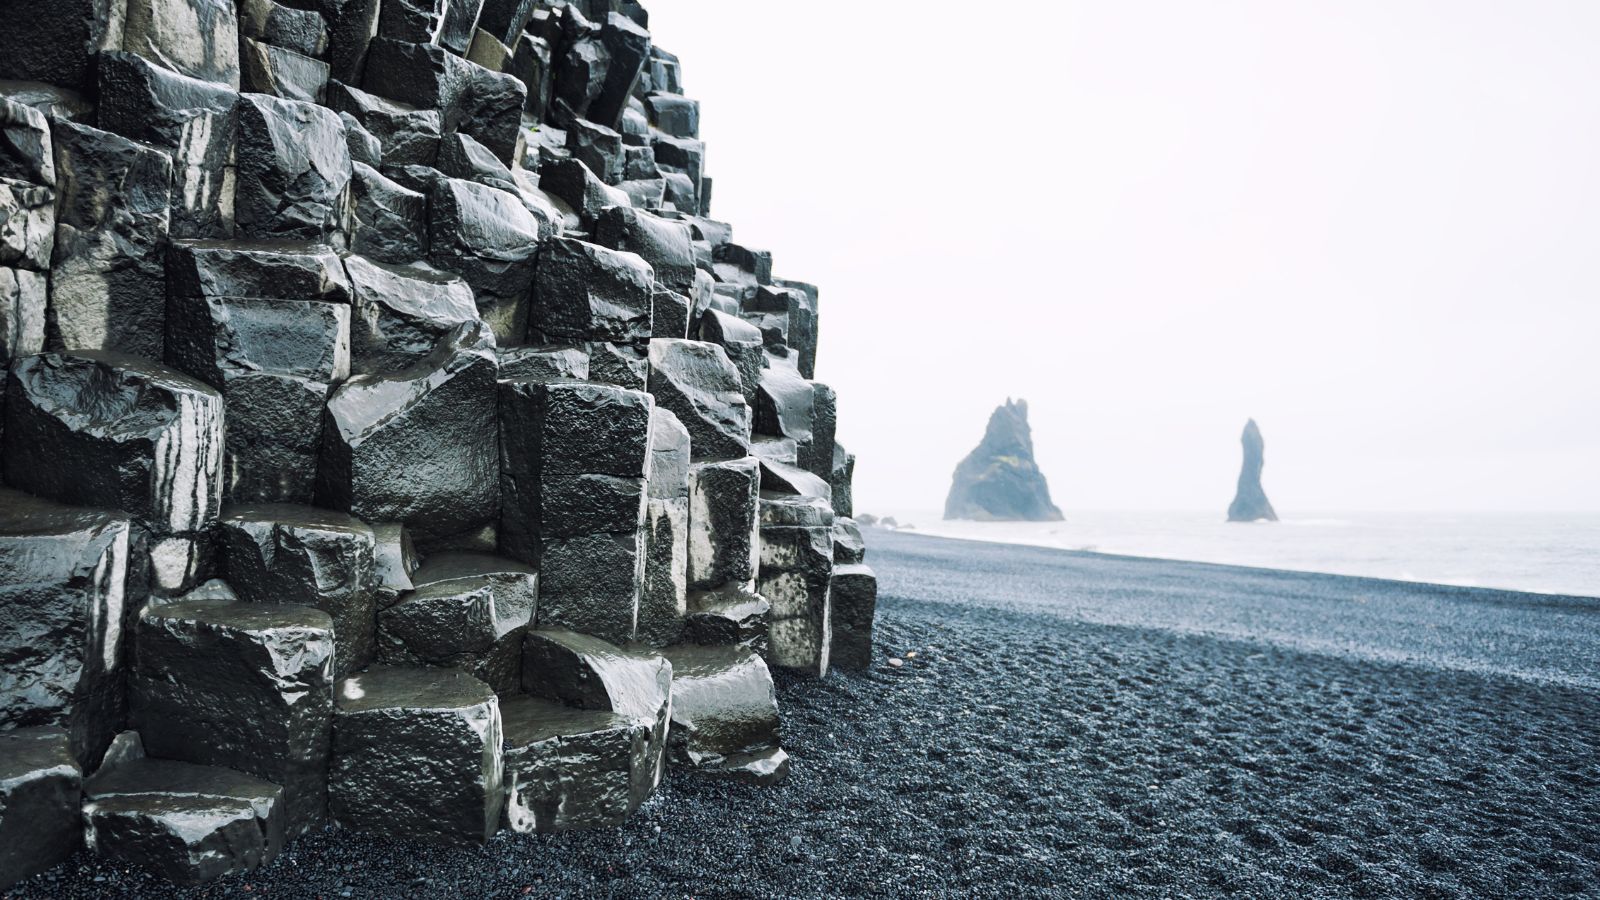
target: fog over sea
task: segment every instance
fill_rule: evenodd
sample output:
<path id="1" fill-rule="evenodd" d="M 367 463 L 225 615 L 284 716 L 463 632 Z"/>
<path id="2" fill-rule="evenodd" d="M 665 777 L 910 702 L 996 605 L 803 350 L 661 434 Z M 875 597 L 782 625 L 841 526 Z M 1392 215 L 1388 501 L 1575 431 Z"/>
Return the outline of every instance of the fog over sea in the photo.
<path id="1" fill-rule="evenodd" d="M 1221 513 L 1133 511 L 1066 511 L 1066 522 L 1038 523 L 943 521 L 938 510 L 862 509 L 857 511 L 892 516 L 901 524 L 930 535 L 1136 556 L 1591 597 L 1600 597 L 1600 513 L 1339 513 L 1289 515 L 1278 523 L 1228 524 Z"/>

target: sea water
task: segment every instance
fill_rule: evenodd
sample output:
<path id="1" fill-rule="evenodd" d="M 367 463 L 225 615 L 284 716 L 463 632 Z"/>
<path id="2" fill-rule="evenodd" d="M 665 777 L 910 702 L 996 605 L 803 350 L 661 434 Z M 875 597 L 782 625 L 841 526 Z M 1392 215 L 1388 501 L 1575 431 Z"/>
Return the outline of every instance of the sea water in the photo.
<path id="1" fill-rule="evenodd" d="M 1276 523 L 1228 523 L 1219 515 L 1200 512 L 1068 511 L 1066 522 L 1034 523 L 942 521 L 937 511 L 888 509 L 882 512 L 924 534 L 1114 554 L 1560 594 L 1600 597 L 1600 513 L 1549 514 L 1527 513 L 1316 513 L 1288 516 Z"/>

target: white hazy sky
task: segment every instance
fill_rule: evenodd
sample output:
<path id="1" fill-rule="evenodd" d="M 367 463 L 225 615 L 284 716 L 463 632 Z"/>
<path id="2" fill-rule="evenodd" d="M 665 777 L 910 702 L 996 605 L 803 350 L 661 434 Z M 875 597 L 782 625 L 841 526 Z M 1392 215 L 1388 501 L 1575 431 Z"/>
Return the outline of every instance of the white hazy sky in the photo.
<path id="1" fill-rule="evenodd" d="M 822 286 L 818 377 L 839 389 L 842 441 L 857 454 L 856 509 L 941 507 L 953 467 L 977 442 L 991 409 L 1010 395 L 1028 399 L 1039 461 L 1062 509 L 1225 509 L 1233 491 L 1243 422 L 1255 416 L 1267 440 L 1266 490 L 1282 510 L 1600 510 L 1600 8 L 1594 0 L 1117 0 L 983 4 L 836 0 L 647 0 L 657 43 L 683 57 L 686 92 L 700 100 L 717 218 L 734 223 L 736 240 L 773 250 L 778 273 Z"/>

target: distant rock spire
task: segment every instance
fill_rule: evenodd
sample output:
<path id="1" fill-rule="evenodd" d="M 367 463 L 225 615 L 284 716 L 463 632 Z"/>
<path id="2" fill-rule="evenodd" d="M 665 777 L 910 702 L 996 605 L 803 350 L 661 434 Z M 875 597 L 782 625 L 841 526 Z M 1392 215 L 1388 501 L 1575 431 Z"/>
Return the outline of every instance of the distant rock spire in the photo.
<path id="1" fill-rule="evenodd" d="M 1047 484 L 1034 459 L 1026 401 L 1009 399 L 991 415 L 983 441 L 956 467 L 943 518 L 989 521 L 1061 521 L 1062 513 L 1051 501 Z"/>
<path id="2" fill-rule="evenodd" d="M 1264 464 L 1264 442 L 1256 422 L 1251 418 L 1245 427 L 1241 440 L 1243 447 L 1243 462 L 1238 480 L 1237 493 L 1228 510 L 1228 521 L 1233 522 L 1278 521 L 1277 516 L 1262 487 L 1261 474 Z"/>

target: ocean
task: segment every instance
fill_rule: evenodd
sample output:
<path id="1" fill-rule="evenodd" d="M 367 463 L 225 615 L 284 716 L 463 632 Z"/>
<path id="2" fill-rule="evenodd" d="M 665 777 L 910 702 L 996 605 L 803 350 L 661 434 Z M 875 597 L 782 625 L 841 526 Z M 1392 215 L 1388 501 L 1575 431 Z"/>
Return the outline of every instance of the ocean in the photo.
<path id="1" fill-rule="evenodd" d="M 1069 511 L 1065 523 L 988 523 L 942 520 L 937 510 L 883 510 L 921 534 L 1126 555 L 1555 594 L 1600 597 L 1600 513 L 1336 513 L 1290 516 L 1277 523 L 1227 523 L 1221 515 L 1195 512 Z"/>

